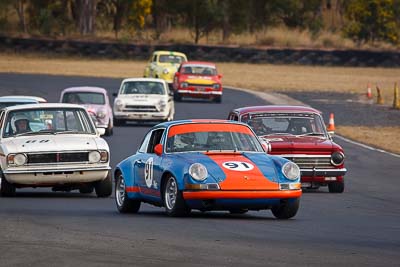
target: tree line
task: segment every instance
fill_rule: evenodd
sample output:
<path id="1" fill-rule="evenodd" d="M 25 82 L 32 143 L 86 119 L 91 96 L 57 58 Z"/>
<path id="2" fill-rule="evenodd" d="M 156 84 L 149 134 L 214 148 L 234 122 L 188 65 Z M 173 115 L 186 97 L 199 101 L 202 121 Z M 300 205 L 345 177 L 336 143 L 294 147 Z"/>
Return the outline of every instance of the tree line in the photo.
<path id="1" fill-rule="evenodd" d="M 192 34 L 194 43 L 198 43 L 200 38 L 214 31 L 221 31 L 221 42 L 227 42 L 231 35 L 247 32 L 253 32 L 279 26 L 284 26 L 291 29 L 309 30 L 315 37 L 322 31 L 333 31 L 338 32 L 360 44 L 370 42 L 381 41 L 399 45 L 400 21 L 400 0 L 0 0 L 0 30 L 6 32 L 12 23 L 12 14 L 16 14 L 19 31 L 25 33 L 37 32 L 45 36 L 52 36 L 56 35 L 67 36 L 72 32 L 79 32 L 82 36 L 95 35 L 98 28 L 113 31 L 116 39 L 122 30 L 130 30 L 138 32 L 150 29 L 155 32 L 153 39 L 157 40 L 168 28 L 175 27 L 188 28 Z"/>

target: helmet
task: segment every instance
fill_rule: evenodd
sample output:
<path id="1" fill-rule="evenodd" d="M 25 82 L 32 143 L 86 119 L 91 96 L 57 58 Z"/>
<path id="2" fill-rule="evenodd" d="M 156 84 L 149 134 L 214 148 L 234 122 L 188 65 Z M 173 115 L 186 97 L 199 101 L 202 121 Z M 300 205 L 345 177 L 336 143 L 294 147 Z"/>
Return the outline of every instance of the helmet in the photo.
<path id="1" fill-rule="evenodd" d="M 27 116 L 23 114 L 18 114 L 14 116 L 11 119 L 11 127 L 15 133 L 16 131 L 17 133 L 17 129 L 16 125 L 17 121 L 24 120 L 26 120 L 27 123 L 29 123 L 29 120 Z"/>

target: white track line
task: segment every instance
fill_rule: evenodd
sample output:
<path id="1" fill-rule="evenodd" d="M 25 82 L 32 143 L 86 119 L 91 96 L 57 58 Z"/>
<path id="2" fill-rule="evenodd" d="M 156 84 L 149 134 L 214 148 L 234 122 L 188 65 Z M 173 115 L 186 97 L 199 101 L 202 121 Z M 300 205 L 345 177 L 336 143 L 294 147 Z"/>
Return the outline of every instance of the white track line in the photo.
<path id="1" fill-rule="evenodd" d="M 255 95 L 270 103 L 277 105 L 299 105 L 310 106 L 283 94 L 273 93 L 269 93 L 260 91 L 256 91 L 242 88 L 232 87 L 227 86 L 227 89 L 230 89 L 242 91 Z M 395 157 L 400 158 L 400 155 L 386 151 L 382 149 L 379 149 L 363 144 L 346 138 L 335 134 L 334 138 L 335 137 L 347 142 L 370 150 L 379 152 L 387 154 Z"/>

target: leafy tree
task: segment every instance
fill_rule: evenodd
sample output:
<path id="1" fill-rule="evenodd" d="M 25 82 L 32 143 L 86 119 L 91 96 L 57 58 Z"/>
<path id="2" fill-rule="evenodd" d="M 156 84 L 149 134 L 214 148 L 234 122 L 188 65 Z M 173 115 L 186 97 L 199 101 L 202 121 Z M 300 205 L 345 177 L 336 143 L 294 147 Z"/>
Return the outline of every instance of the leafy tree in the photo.
<path id="1" fill-rule="evenodd" d="M 345 15 L 348 20 L 348 24 L 344 27 L 343 31 L 348 37 L 352 38 L 359 43 L 373 41 L 371 42 L 380 41 L 387 41 L 395 44 L 399 42 L 399 34 L 398 27 L 400 26 L 398 17 L 399 15 L 399 1 L 393 0 L 352 0 L 347 3 L 345 10 Z"/>

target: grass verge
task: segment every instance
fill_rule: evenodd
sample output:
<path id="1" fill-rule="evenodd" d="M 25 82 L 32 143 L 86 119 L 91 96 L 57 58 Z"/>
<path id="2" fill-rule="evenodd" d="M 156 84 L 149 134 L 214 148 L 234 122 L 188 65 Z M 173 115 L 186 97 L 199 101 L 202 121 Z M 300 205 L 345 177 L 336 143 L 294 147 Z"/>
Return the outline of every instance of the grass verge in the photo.
<path id="1" fill-rule="evenodd" d="M 347 92 L 365 95 L 368 82 L 379 84 L 386 103 L 390 104 L 393 100 L 393 86 L 400 76 L 400 69 L 382 68 L 323 67 L 299 66 L 229 63 L 218 63 L 219 72 L 223 74 L 223 81 L 225 85 L 269 92 L 278 91 L 298 91 Z M 132 77 L 142 77 L 146 61 L 89 59 L 85 58 L 67 58 L 38 55 L 0 54 L 0 72 L 25 73 L 37 73 L 55 75 L 73 75 L 99 77 L 123 78 Z M 362 127 L 338 127 L 336 132 L 346 137 L 400 154 L 400 144 L 397 139 L 400 135 L 400 125 L 399 127 L 379 128 L 379 135 L 375 135 L 378 129 Z"/>

